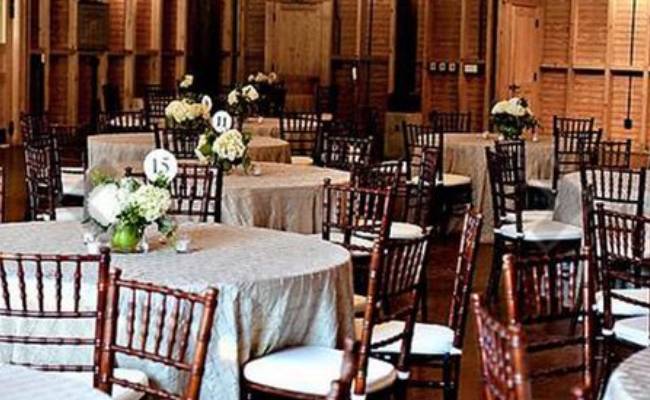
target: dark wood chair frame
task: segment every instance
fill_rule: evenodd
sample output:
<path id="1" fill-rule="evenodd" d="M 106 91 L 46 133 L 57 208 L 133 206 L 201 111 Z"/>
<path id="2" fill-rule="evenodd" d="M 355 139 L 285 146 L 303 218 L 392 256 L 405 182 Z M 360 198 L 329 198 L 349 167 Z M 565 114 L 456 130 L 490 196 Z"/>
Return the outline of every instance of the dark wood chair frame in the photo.
<path id="1" fill-rule="evenodd" d="M 598 161 L 598 166 L 609 168 L 615 168 L 628 169 L 631 167 L 632 149 L 632 139 L 628 139 L 624 141 L 615 141 L 609 140 L 600 142 L 598 153 L 599 158 Z"/>
<path id="2" fill-rule="evenodd" d="M 355 167 L 361 167 L 370 165 L 372 157 L 373 137 L 357 137 L 346 135 L 338 135 L 323 131 L 322 139 L 322 151 L 318 151 L 322 155 L 322 159 L 316 160 L 317 164 L 321 164 L 325 167 L 348 171 L 352 171 Z"/>
<path id="3" fill-rule="evenodd" d="M 179 160 L 195 160 L 196 158 L 195 150 L 198 145 L 202 132 L 189 128 L 181 127 L 166 127 L 157 129 L 155 143 L 157 148 L 161 148 L 170 151 Z"/>
<path id="4" fill-rule="evenodd" d="M 44 140 L 41 144 L 37 145 L 33 142 L 24 146 L 25 158 L 25 175 L 27 194 L 27 216 L 29 220 L 34 221 L 45 220 L 45 216 L 51 221 L 56 221 L 56 210 L 60 193 L 61 193 L 57 183 L 60 182 L 60 174 L 57 170 L 54 159 L 54 152 L 51 147 L 57 142 Z"/>
<path id="5" fill-rule="evenodd" d="M 112 394 L 113 385 L 116 384 L 148 395 L 158 399 L 173 400 L 183 399 L 198 400 L 216 311 L 218 291 L 212 287 L 200 295 L 153 284 L 121 279 L 121 270 L 114 270 L 110 274 L 107 292 L 107 303 L 99 363 L 95 371 L 96 388 L 108 394 Z M 188 374 L 188 382 L 182 394 L 174 394 L 163 389 L 150 387 L 117 378 L 114 374 L 117 354 L 132 357 L 163 365 Z M 140 328 L 135 327 L 136 312 L 138 295 L 147 298 L 142 309 L 144 315 Z M 196 342 L 193 354 L 187 355 L 193 323 L 198 323 Z M 120 301 L 124 292 L 131 293 L 126 316 L 121 312 Z M 157 323 L 152 316 L 152 298 L 161 297 Z M 202 307 L 200 321 L 194 322 L 192 318 L 196 306 Z M 124 340 L 118 339 L 117 331 L 126 333 Z M 184 318 L 180 313 L 186 306 L 189 311 Z M 168 301 L 174 304 L 170 311 L 166 308 Z M 162 337 L 169 338 L 169 342 L 163 346 Z M 147 343 L 155 343 L 153 350 L 147 348 Z"/>
<path id="6" fill-rule="evenodd" d="M 223 170 L 217 166 L 190 164 L 179 163 L 177 176 L 170 183 L 170 189 L 172 200 L 172 207 L 170 211 L 170 215 L 180 215 L 192 217 L 198 217 L 200 222 L 221 222 L 221 202 L 223 190 Z"/>
<path id="7" fill-rule="evenodd" d="M 319 144 L 321 140 L 321 133 L 322 123 L 320 114 L 308 112 L 285 112 L 280 118 L 280 135 L 283 140 L 289 142 L 293 155 L 300 156 L 311 157 L 317 164 Z"/>
<path id="8" fill-rule="evenodd" d="M 60 319 L 81 321 L 86 320 L 95 325 L 94 337 L 74 336 L 63 336 L 0 335 L 0 343 L 30 346 L 55 346 L 94 347 L 94 356 L 91 364 L 69 364 L 10 363 L 44 371 L 69 372 L 94 372 L 99 360 L 99 345 L 103 332 L 102 320 L 107 299 L 107 291 L 110 263 L 110 251 L 104 247 L 98 255 L 13 254 L 0 252 L 0 283 L 3 295 L 0 304 L 0 316 L 11 318 L 26 318 L 47 321 L 53 321 Z M 64 306 L 63 279 L 70 279 L 72 283 L 72 307 Z M 26 278 L 33 278 L 36 282 L 35 286 L 36 290 L 35 296 L 29 294 Z M 94 270 L 98 278 L 96 284 L 84 283 L 84 278 L 89 275 Z M 18 289 L 20 304 L 12 304 L 11 288 Z M 53 293 L 55 307 L 51 307 L 47 302 L 48 293 Z M 82 290 L 88 286 L 96 286 L 92 296 Z M 96 308 L 87 310 L 85 305 L 96 300 Z M 13 276 L 18 280 L 17 284 L 10 284 L 9 278 Z"/>
<path id="9" fill-rule="evenodd" d="M 432 111 L 429 116 L 429 119 L 432 126 L 439 126 L 439 127 L 443 133 L 472 133 L 472 112 L 444 112 Z"/>
<path id="10" fill-rule="evenodd" d="M 557 192 L 558 182 L 562 176 L 570 173 L 577 172 L 585 165 L 595 165 L 598 161 L 598 153 L 603 132 L 601 128 L 600 130 L 584 131 L 554 131 L 553 175 L 552 176 L 552 191 L 554 196 Z"/>
<path id="11" fill-rule="evenodd" d="M 98 133 L 149 133 L 153 134 L 155 132 L 155 128 L 150 125 L 147 117 L 144 111 L 119 111 L 121 112 L 100 113 L 98 119 Z"/>

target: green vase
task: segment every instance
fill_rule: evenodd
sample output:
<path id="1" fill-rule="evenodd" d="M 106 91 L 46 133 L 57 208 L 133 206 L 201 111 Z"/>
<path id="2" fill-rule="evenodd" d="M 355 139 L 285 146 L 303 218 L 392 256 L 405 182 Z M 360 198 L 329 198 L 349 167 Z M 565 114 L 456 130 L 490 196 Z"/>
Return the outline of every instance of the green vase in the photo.
<path id="1" fill-rule="evenodd" d="M 499 133 L 507 140 L 513 140 L 518 139 L 522 136 L 523 129 L 516 126 L 508 125 L 497 125 L 496 128 Z"/>
<path id="2" fill-rule="evenodd" d="M 142 230 L 132 225 L 121 225 L 116 227 L 112 239 L 112 249 L 117 252 L 128 253 L 137 252 L 139 244 L 142 238 Z"/>

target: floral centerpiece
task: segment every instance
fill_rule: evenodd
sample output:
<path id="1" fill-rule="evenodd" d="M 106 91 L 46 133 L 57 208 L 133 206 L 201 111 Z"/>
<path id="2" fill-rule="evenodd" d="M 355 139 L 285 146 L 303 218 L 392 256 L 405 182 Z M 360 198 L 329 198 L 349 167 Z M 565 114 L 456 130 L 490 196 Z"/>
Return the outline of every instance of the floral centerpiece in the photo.
<path id="1" fill-rule="evenodd" d="M 495 104 L 491 111 L 491 120 L 496 130 L 507 139 L 516 139 L 520 137 L 524 129 L 531 129 L 537 126 L 538 122 L 533 113 L 529 108 L 527 99 L 515 97 L 508 100 L 501 101 Z"/>
<path id="2" fill-rule="evenodd" d="M 250 170 L 251 160 L 248 151 L 248 145 L 251 139 L 250 134 L 241 132 L 235 129 L 231 129 L 219 134 L 214 130 L 209 131 L 200 136 L 198 145 L 195 152 L 199 160 L 203 162 L 208 162 L 220 165 L 224 172 L 228 172 L 239 165 L 246 171 Z"/>
<path id="3" fill-rule="evenodd" d="M 168 126 L 178 126 L 194 130 L 202 131 L 209 128 L 210 124 L 211 112 L 213 105 L 211 98 L 208 96 L 202 96 L 200 103 L 190 97 L 187 97 L 170 102 L 165 111 L 166 121 Z"/>
<path id="4" fill-rule="evenodd" d="M 172 204 L 168 181 L 162 177 L 149 184 L 145 184 L 131 177 L 116 180 L 96 171 L 91 176 L 91 180 L 94 187 L 88 197 L 87 205 L 89 220 L 104 231 L 111 232 L 112 238 L 111 243 L 113 250 L 120 252 L 133 252 L 138 250 L 146 228 L 150 225 L 157 225 L 159 232 L 169 238 L 173 236 L 176 230 L 176 224 L 167 214 Z"/>
<path id="5" fill-rule="evenodd" d="M 253 85 L 249 84 L 250 85 L 237 85 L 228 95 L 226 100 L 230 113 L 237 117 L 238 123 L 240 130 L 243 126 L 243 122 L 247 116 L 254 113 L 255 111 L 256 102 L 260 99 L 260 95 L 257 89 Z"/>
<path id="6" fill-rule="evenodd" d="M 248 78 L 248 83 L 254 86 L 258 92 L 260 97 L 258 101 L 258 111 L 261 113 L 272 113 L 274 105 L 281 101 L 281 90 L 283 85 L 278 75 L 274 72 L 267 73 L 259 72 L 255 74 L 251 74 Z"/>

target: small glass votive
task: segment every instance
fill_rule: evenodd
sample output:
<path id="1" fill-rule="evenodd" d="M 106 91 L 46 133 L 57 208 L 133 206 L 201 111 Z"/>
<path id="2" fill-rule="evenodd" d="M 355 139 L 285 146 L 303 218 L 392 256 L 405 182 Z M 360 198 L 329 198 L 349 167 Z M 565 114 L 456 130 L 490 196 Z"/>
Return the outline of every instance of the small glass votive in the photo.
<path id="1" fill-rule="evenodd" d="M 252 170 L 251 172 L 253 176 L 261 176 L 262 174 L 262 169 L 260 165 L 256 163 L 255 162 L 252 166 Z"/>
<path id="2" fill-rule="evenodd" d="M 175 244 L 175 248 L 177 253 L 187 253 L 191 250 L 190 249 L 191 240 L 188 234 L 182 234 L 178 236 L 178 237 Z"/>

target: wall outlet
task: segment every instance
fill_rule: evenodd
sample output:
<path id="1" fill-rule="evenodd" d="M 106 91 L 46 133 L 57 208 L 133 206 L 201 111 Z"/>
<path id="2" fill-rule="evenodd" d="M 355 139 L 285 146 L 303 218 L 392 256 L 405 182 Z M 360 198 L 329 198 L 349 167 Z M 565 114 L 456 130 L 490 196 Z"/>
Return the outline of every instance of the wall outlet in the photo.
<path id="1" fill-rule="evenodd" d="M 479 65 L 474 63 L 467 63 L 469 64 L 464 64 L 463 69 L 465 74 L 472 75 L 478 74 L 479 72 Z"/>

